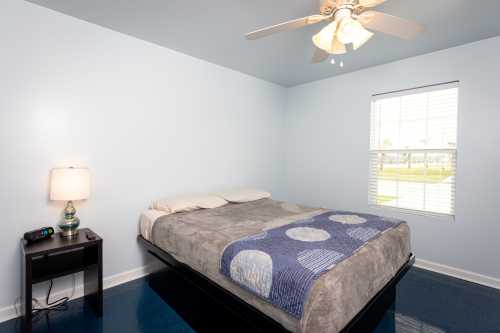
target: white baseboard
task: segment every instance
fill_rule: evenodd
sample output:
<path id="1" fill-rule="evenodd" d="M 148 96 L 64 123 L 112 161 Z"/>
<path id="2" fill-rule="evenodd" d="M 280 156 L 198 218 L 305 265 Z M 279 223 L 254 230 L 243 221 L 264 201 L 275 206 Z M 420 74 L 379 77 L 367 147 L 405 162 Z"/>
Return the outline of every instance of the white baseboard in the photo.
<path id="1" fill-rule="evenodd" d="M 484 275 L 461 269 L 449 266 L 444 265 L 421 259 L 417 258 L 415 262 L 416 267 L 443 274 L 478 284 L 497 289 L 500 289 L 500 279 Z"/>
<path id="2" fill-rule="evenodd" d="M 153 263 L 131 270 L 103 278 L 103 289 L 107 289 L 145 276 L 157 270 L 161 265 L 155 261 Z M 0 323 L 17 317 L 20 315 L 19 310 L 19 304 L 14 304 L 0 309 Z M 52 299 L 60 298 L 72 294 L 72 288 L 68 288 L 52 294 Z M 76 285 L 72 299 L 83 297 L 83 285 Z M 38 301 L 44 304 L 45 300 L 43 296 L 42 298 L 38 298 Z"/>

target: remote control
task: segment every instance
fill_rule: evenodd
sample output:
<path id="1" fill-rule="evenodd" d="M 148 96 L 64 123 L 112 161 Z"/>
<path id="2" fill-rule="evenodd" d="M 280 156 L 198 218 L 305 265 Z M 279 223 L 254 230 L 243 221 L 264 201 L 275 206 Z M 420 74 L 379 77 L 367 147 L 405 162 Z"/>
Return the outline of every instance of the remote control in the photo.
<path id="1" fill-rule="evenodd" d="M 96 235 L 96 234 L 90 231 L 87 231 L 86 234 L 86 238 L 89 240 L 95 240 L 97 236 Z"/>

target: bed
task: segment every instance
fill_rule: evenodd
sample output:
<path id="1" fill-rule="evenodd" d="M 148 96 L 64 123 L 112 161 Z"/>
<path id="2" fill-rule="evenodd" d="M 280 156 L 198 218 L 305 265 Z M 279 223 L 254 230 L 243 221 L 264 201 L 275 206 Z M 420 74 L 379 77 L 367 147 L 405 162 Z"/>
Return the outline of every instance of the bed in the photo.
<path id="1" fill-rule="evenodd" d="M 393 228 L 387 230 L 368 242 L 348 258 L 339 263 L 333 268 L 316 279 L 309 290 L 301 317 L 297 318 L 243 288 L 221 273 L 221 258 L 226 248 L 237 240 L 324 214 L 328 210 L 308 207 L 277 201 L 268 198 L 245 203 L 229 204 L 213 209 L 204 209 L 167 215 L 155 214 L 142 217 L 139 239 L 149 252 L 168 264 L 178 264 L 185 267 L 184 274 L 192 274 L 201 276 L 252 308 L 279 324 L 284 331 L 313 333 L 322 332 L 345 332 L 351 329 L 369 321 L 373 324 L 373 317 L 380 317 L 381 309 L 375 309 L 378 303 L 388 297 L 393 301 L 396 283 L 411 265 L 413 259 L 410 247 L 410 232 L 406 223 L 402 223 Z"/>

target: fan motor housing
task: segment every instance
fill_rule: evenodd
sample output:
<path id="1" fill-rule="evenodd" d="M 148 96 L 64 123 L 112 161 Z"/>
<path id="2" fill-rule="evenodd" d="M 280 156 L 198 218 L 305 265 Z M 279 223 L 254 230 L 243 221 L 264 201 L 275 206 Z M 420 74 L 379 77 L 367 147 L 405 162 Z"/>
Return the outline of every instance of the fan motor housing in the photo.
<path id="1" fill-rule="evenodd" d="M 352 10 L 358 5 L 359 1 L 360 0 L 324 0 L 320 8 L 320 11 L 321 15 L 330 15 L 340 10 L 344 9 L 348 9 Z"/>

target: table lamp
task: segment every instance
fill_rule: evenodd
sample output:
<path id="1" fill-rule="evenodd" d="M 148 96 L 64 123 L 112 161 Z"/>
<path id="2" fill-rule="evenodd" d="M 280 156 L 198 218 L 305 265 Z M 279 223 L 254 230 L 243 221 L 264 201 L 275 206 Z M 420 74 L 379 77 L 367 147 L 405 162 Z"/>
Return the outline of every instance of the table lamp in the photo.
<path id="1" fill-rule="evenodd" d="M 61 236 L 67 238 L 74 238 L 78 233 L 78 227 L 80 223 L 79 218 L 75 216 L 76 212 L 72 201 L 88 199 L 90 192 L 90 174 L 88 168 L 78 168 L 70 167 L 68 168 L 56 168 L 51 170 L 50 189 L 50 199 L 56 201 L 68 201 L 64 210 L 64 217 L 58 225 L 61 230 Z"/>

